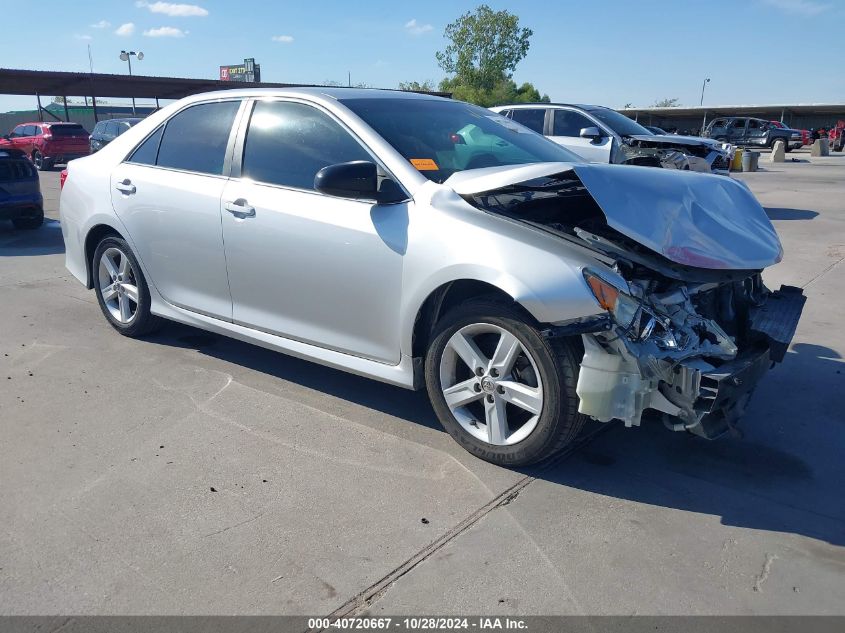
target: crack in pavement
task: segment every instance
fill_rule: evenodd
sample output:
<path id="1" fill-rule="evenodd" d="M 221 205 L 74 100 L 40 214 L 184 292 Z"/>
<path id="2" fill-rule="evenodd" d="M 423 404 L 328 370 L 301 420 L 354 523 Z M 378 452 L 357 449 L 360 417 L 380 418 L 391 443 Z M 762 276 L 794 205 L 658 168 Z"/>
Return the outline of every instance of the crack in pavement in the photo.
<path id="1" fill-rule="evenodd" d="M 456 525 L 377 581 L 354 596 L 326 617 L 332 623 L 342 618 L 353 616 L 378 601 L 399 580 L 480 521 L 496 509 L 508 505 L 528 486 L 536 480 L 536 476 L 526 475 L 481 507 L 469 515 Z M 562 452 L 547 462 L 541 465 L 538 475 L 552 468 L 574 454 L 598 436 L 610 429 L 611 425 L 602 425 L 594 431 L 576 440 Z M 321 628 L 310 628 L 305 633 L 318 633 L 327 629 Z"/>
<path id="2" fill-rule="evenodd" d="M 831 271 L 845 260 L 845 255 L 839 259 L 826 267 L 821 271 L 813 277 L 806 283 L 801 287 L 805 289 L 826 274 Z"/>
<path id="3" fill-rule="evenodd" d="M 755 579 L 753 587 L 753 591 L 758 592 L 762 592 L 762 586 L 768 579 L 770 575 L 774 560 L 778 559 L 777 555 L 766 553 L 766 556 L 764 564 L 760 574 Z"/>

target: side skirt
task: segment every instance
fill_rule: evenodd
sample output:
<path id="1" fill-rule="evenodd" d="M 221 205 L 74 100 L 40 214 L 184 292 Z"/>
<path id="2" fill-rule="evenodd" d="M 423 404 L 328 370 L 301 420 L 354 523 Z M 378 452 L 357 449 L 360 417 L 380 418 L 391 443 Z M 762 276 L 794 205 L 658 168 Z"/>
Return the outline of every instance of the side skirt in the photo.
<path id="1" fill-rule="evenodd" d="M 164 318 L 226 336 L 298 358 L 326 366 L 408 389 L 418 388 L 414 381 L 414 363 L 412 358 L 403 354 L 398 365 L 391 365 L 350 355 L 271 334 L 183 309 L 163 301 L 160 297 L 154 297 L 151 312 Z"/>

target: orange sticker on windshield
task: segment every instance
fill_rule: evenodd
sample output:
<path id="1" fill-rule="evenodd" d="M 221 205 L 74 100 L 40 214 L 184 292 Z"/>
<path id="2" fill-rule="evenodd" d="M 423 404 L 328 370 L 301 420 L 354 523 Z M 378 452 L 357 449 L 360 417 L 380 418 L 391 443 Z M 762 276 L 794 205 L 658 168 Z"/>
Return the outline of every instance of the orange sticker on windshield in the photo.
<path id="1" fill-rule="evenodd" d="M 434 171 L 439 170 L 439 168 L 433 159 L 410 159 L 410 161 L 415 168 L 421 171 Z"/>

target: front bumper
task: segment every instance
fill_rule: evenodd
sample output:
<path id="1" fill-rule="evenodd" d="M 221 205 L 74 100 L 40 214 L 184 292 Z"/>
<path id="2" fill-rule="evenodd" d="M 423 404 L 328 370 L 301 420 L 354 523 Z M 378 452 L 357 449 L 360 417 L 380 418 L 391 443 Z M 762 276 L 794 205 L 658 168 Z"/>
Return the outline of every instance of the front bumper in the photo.
<path id="1" fill-rule="evenodd" d="M 661 414 L 667 427 L 679 431 L 685 430 L 712 440 L 729 430 L 741 417 L 757 384 L 774 363 L 782 361 L 795 332 L 806 299 L 799 288 L 783 286 L 779 291 L 769 294 L 765 303 L 749 311 L 747 344 L 731 359 L 720 361 L 699 354 L 673 358 L 669 353 L 657 351 L 654 346 L 622 343 L 624 337 L 616 335 L 583 334 L 585 350 L 576 390 L 580 399 L 578 411 L 602 422 L 620 418 L 627 426 L 638 426 L 645 410 L 653 410 Z"/>

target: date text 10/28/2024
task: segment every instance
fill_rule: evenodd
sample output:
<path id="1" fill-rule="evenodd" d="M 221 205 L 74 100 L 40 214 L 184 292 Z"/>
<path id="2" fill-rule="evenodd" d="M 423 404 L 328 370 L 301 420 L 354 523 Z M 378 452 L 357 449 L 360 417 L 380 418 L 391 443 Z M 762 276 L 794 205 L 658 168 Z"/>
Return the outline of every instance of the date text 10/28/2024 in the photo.
<path id="1" fill-rule="evenodd" d="M 454 617 L 404 617 L 400 618 L 384 617 L 353 617 L 332 619 L 328 618 L 311 618 L 308 622 L 309 630 L 328 630 L 335 629 L 365 631 L 390 630 L 397 631 L 415 631 L 426 630 L 430 631 L 453 630 L 527 630 L 527 624 L 523 619 L 506 617 L 485 617 L 481 616 L 476 618 Z"/>

